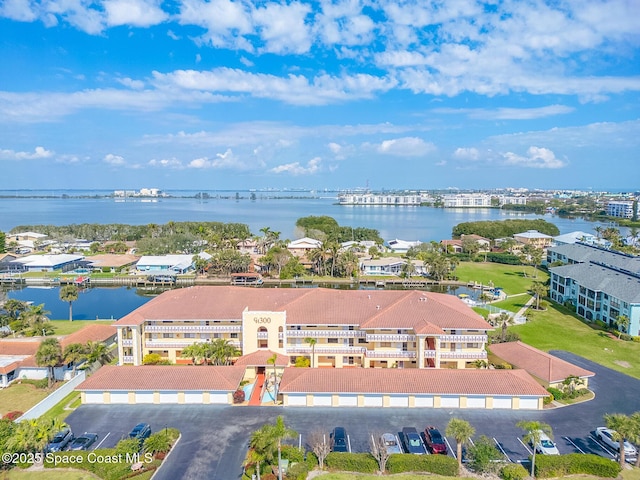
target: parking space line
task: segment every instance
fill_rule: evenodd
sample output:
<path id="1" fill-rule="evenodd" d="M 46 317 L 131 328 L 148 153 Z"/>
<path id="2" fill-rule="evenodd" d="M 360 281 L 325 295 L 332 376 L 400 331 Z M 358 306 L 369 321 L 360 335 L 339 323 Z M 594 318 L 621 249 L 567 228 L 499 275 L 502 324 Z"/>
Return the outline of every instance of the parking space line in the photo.
<path id="1" fill-rule="evenodd" d="M 447 438 L 443 436 L 444 440 L 447 445 L 448 450 L 457 460 L 457 457 L 455 453 L 454 453 L 452 448 Z"/>
<path id="2" fill-rule="evenodd" d="M 513 462 L 496 439 L 495 440 L 495 436 L 493 439 L 495 443 L 498 448 L 503 454 L 507 460 L 511 463 L 513 463 Z"/>
<path id="3" fill-rule="evenodd" d="M 594 440 L 599 446 L 613 458 L 616 458 L 616 454 L 615 454 L 608 450 L 608 448 L 603 445 L 601 441 L 592 435 L 590 435 L 590 438 Z"/>
<path id="4" fill-rule="evenodd" d="M 402 445 L 399 440 L 399 438 L 396 434 L 395 436 L 395 439 L 399 448 L 401 452 L 401 453 L 405 453 L 404 451 L 404 447 Z"/>
<path id="5" fill-rule="evenodd" d="M 475 446 L 475 444 L 470 436 L 469 439 L 468 439 L 471 445 L 474 446 Z"/>
<path id="6" fill-rule="evenodd" d="M 580 453 L 585 454 L 587 453 L 585 452 L 576 444 L 568 437 L 561 437 L 563 438 L 576 448 Z"/>
<path id="7" fill-rule="evenodd" d="M 299 450 L 302 450 L 302 434 L 299 434 L 299 441 L 298 446 Z"/>
<path id="8" fill-rule="evenodd" d="M 348 434 L 347 436 L 348 450 L 350 454 L 352 452 L 351 448 L 350 437 Z"/>
<path id="9" fill-rule="evenodd" d="M 522 441 L 519 437 L 516 437 L 519 442 L 523 445 L 529 454 L 531 454 L 533 453 L 528 446 L 523 442 Z"/>
<path id="10" fill-rule="evenodd" d="M 108 432 L 105 436 L 99 443 L 97 446 L 95 446 L 93 450 L 95 450 L 99 448 L 102 444 L 109 436 L 111 432 Z"/>

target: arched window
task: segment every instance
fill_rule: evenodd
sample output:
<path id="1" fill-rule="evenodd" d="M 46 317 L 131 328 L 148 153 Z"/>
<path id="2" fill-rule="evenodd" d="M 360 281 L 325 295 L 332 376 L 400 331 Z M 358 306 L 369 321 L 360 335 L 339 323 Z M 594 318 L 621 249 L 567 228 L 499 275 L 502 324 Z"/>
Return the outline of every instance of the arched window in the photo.
<path id="1" fill-rule="evenodd" d="M 278 346 L 281 350 L 283 347 L 284 337 L 283 332 L 283 328 L 281 325 L 278 329 Z"/>
<path id="2" fill-rule="evenodd" d="M 257 335 L 257 340 L 258 348 L 268 348 L 268 331 L 266 327 L 262 326 L 258 328 Z"/>

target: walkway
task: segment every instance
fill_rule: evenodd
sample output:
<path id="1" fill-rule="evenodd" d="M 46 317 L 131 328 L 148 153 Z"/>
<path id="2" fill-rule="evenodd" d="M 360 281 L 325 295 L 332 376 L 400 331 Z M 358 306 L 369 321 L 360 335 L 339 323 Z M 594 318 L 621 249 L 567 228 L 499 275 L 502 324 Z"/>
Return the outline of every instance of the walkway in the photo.
<path id="1" fill-rule="evenodd" d="M 262 390 L 265 380 L 265 376 L 263 373 L 259 373 L 257 376 L 254 387 L 252 392 L 251 397 L 248 403 L 249 406 L 261 406 L 261 396 Z"/>

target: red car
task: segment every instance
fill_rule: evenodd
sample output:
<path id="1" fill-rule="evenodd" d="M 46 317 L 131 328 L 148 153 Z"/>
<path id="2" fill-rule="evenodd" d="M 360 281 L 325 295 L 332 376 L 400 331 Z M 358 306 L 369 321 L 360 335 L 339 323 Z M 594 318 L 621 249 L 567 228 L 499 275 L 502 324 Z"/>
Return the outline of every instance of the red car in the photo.
<path id="1" fill-rule="evenodd" d="M 434 454 L 447 454 L 447 447 L 443 437 L 437 428 L 433 426 L 427 426 L 424 431 L 425 438 L 428 449 Z"/>

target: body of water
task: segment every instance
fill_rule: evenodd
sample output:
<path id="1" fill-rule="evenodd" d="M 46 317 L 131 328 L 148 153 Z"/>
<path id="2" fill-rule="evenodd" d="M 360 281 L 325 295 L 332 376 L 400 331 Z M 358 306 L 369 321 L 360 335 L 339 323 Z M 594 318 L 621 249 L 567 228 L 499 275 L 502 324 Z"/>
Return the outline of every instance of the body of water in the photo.
<path id="1" fill-rule="evenodd" d="M 258 193 L 256 201 L 249 200 L 249 192 L 244 192 L 241 199 L 219 198 L 204 200 L 184 197 L 159 199 L 155 201 L 134 200 L 120 201 L 110 198 L 0 198 L 0 231 L 8 231 L 19 225 L 63 225 L 85 223 L 164 224 L 170 221 L 200 221 L 233 222 L 247 224 L 253 235 L 259 235 L 261 228 L 268 227 L 273 231 L 279 231 L 283 239 L 296 239 L 295 223 L 298 218 L 312 215 L 333 217 L 341 226 L 360 227 L 377 229 L 384 240 L 399 239 L 414 241 L 438 241 L 451 238 L 452 227 L 463 222 L 517 218 L 530 219 L 541 218 L 540 215 L 518 213 L 496 209 L 447 209 L 427 207 L 359 206 L 340 206 L 336 196 L 296 198 L 267 198 Z M 588 221 L 580 218 L 570 219 L 547 215 L 545 219 L 557 225 L 561 234 L 579 230 L 592 234 L 596 226 L 609 226 Z"/>

